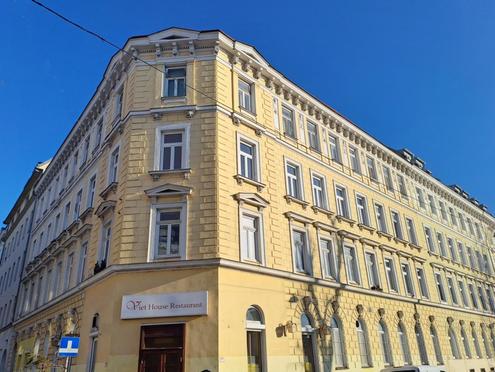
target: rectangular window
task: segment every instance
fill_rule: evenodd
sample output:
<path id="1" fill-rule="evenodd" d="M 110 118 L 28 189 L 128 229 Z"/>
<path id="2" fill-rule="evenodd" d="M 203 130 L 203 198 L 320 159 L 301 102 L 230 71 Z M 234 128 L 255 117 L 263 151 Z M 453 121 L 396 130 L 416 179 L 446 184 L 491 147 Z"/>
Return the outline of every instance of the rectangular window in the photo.
<path id="1" fill-rule="evenodd" d="M 96 130 L 95 143 L 93 151 L 97 149 L 100 146 L 102 138 L 103 130 L 103 119 L 100 119 L 96 127 Z"/>
<path id="2" fill-rule="evenodd" d="M 71 206 L 70 202 L 68 203 L 67 203 L 65 207 L 64 214 L 63 225 L 62 230 L 64 230 L 68 227 L 69 223 L 70 210 Z"/>
<path id="3" fill-rule="evenodd" d="M 123 102 L 123 89 L 121 89 L 116 93 L 115 100 L 115 115 L 116 117 L 120 117 L 122 112 Z"/>
<path id="4" fill-rule="evenodd" d="M 72 281 L 74 257 L 74 253 L 72 253 L 67 256 L 67 260 L 65 273 L 64 284 L 64 289 L 66 290 L 71 287 L 70 286 Z"/>
<path id="5" fill-rule="evenodd" d="M 106 223 L 103 227 L 102 232 L 102 237 L 99 255 L 99 261 L 105 262 L 108 266 L 108 259 L 110 251 L 111 241 L 112 232 L 111 225 L 111 221 Z"/>
<path id="6" fill-rule="evenodd" d="M 85 279 L 85 274 L 86 266 L 88 243 L 84 242 L 81 247 L 80 249 L 78 265 L 77 284 L 81 282 Z"/>
<path id="7" fill-rule="evenodd" d="M 352 171 L 358 174 L 361 174 L 361 168 L 359 155 L 359 151 L 354 147 L 350 146 L 349 151 L 350 163 Z"/>
<path id="8" fill-rule="evenodd" d="M 395 266 L 392 258 L 385 258 L 384 260 L 386 273 L 388 282 L 389 289 L 390 291 L 398 293 L 399 289 L 398 288 L 397 276 L 396 275 Z"/>
<path id="9" fill-rule="evenodd" d="M 242 212 L 241 217 L 241 249 L 243 260 L 253 261 L 258 263 L 262 263 L 262 243 L 261 220 L 260 216 L 245 212 Z"/>
<path id="10" fill-rule="evenodd" d="M 425 273 L 423 268 L 417 266 L 416 271 L 417 277 L 422 298 L 429 298 L 428 287 L 427 285 Z"/>
<path id="11" fill-rule="evenodd" d="M 382 167 L 383 170 L 384 180 L 388 191 L 393 192 L 394 190 L 394 186 L 391 172 L 389 167 L 385 166 Z"/>
<path id="12" fill-rule="evenodd" d="M 367 164 L 368 174 L 369 178 L 373 181 L 378 182 L 378 176 L 375 161 L 374 159 L 368 156 L 366 160 Z"/>
<path id="13" fill-rule="evenodd" d="M 483 240 L 483 236 L 479 223 L 475 222 L 476 234 L 478 239 Z"/>
<path id="14" fill-rule="evenodd" d="M 60 226 L 60 213 L 58 213 L 55 218 L 54 233 L 54 237 L 57 237 L 60 232 L 59 230 Z"/>
<path id="15" fill-rule="evenodd" d="M 411 275 L 410 270 L 409 264 L 405 263 L 401 263 L 401 268 L 403 276 L 406 294 L 410 296 L 414 296 L 415 294 L 414 288 Z"/>
<path id="16" fill-rule="evenodd" d="M 320 238 L 320 246 L 322 258 L 323 266 L 323 271 L 325 276 L 333 279 L 337 279 L 337 272 L 334 247 L 332 240 L 324 238 Z"/>
<path id="17" fill-rule="evenodd" d="M 348 202 L 347 191 L 344 187 L 337 185 L 335 187 L 336 200 L 337 214 L 346 218 L 350 218 L 350 213 L 348 205 Z"/>
<path id="18" fill-rule="evenodd" d="M 311 149 L 318 151 L 320 151 L 320 143 L 318 131 L 318 126 L 314 123 L 307 121 L 307 130 L 309 145 Z"/>
<path id="19" fill-rule="evenodd" d="M 456 218 L 454 209 L 451 207 L 449 207 L 449 212 L 452 225 L 457 226 L 457 220 Z"/>
<path id="20" fill-rule="evenodd" d="M 239 152 L 238 167 L 240 175 L 244 177 L 252 180 L 259 181 L 258 149 L 256 143 L 249 141 L 245 139 L 239 139 Z"/>
<path id="21" fill-rule="evenodd" d="M 466 231 L 466 224 L 463 214 L 460 212 L 458 212 L 458 217 L 460 224 L 462 230 L 465 231 Z"/>
<path id="22" fill-rule="evenodd" d="M 464 282 L 462 280 L 458 280 L 458 287 L 460 295 L 461 298 L 465 307 L 469 307 L 469 304 L 467 294 L 464 286 Z"/>
<path id="23" fill-rule="evenodd" d="M 443 281 L 440 273 L 436 273 L 434 274 L 438 292 L 439 298 L 441 302 L 447 302 L 446 294 L 444 288 Z"/>
<path id="24" fill-rule="evenodd" d="M 167 130 L 161 132 L 161 153 L 160 170 L 171 170 L 182 169 L 185 161 L 185 131 L 180 129 L 176 130 Z"/>
<path id="25" fill-rule="evenodd" d="M 436 233 L 437 237 L 437 246 L 438 244 L 440 254 L 444 257 L 447 257 L 447 254 L 443 236 L 440 232 L 438 232 Z"/>
<path id="26" fill-rule="evenodd" d="M 472 270 L 476 269 L 476 266 L 474 257 L 473 252 L 471 248 L 472 247 L 465 247 L 467 248 L 469 263 Z"/>
<path id="27" fill-rule="evenodd" d="M 73 179 L 77 173 L 78 165 L 78 155 L 79 157 L 78 151 L 76 151 L 73 157 L 73 163 L 72 167 L 71 176 L 70 178 Z"/>
<path id="28" fill-rule="evenodd" d="M 474 286 L 470 283 L 468 283 L 469 295 L 470 293 L 471 300 L 474 308 L 479 308 L 478 301 L 475 293 Z"/>
<path id="29" fill-rule="evenodd" d="M 186 226 L 185 213 L 185 206 L 168 206 L 170 207 L 160 208 L 156 209 L 155 234 L 155 245 L 154 258 L 168 258 L 181 256 L 185 246 L 185 230 Z"/>
<path id="30" fill-rule="evenodd" d="M 92 176 L 89 182 L 88 192 L 87 201 L 87 208 L 89 208 L 93 207 L 95 191 L 96 189 L 96 175 L 95 175 L 93 176 Z"/>
<path id="31" fill-rule="evenodd" d="M 454 305 L 458 305 L 458 300 L 457 295 L 454 284 L 453 278 L 449 276 L 447 276 L 447 282 L 452 302 Z"/>
<path id="32" fill-rule="evenodd" d="M 362 225 L 370 226 L 370 222 L 368 210 L 367 205 L 367 201 L 365 197 L 361 195 L 357 194 L 356 197 L 356 202 L 358 218 L 359 223 L 364 224 Z"/>
<path id="33" fill-rule="evenodd" d="M 428 196 L 429 204 L 431 212 L 433 215 L 437 215 L 437 209 L 434 197 L 433 195 L 429 194 Z"/>
<path id="34" fill-rule="evenodd" d="M 469 231 L 471 235 L 475 235 L 475 234 L 472 221 L 471 218 L 468 217 L 467 219 L 467 223 L 468 225 Z"/>
<path id="35" fill-rule="evenodd" d="M 53 295 L 53 290 L 52 279 L 53 281 L 52 274 L 52 269 L 48 269 L 47 273 L 46 282 L 46 286 L 47 290 L 45 292 L 46 297 L 43 302 L 44 303 L 52 299 L 54 294 Z"/>
<path id="36" fill-rule="evenodd" d="M 421 208 L 425 209 L 426 207 L 425 201 L 424 197 L 423 192 L 419 187 L 416 187 L 416 189 L 417 197 L 420 208 Z"/>
<path id="37" fill-rule="evenodd" d="M 186 67 L 181 67 L 165 68 L 164 94 L 165 97 L 184 97 L 186 94 Z"/>
<path id="38" fill-rule="evenodd" d="M 341 163 L 341 158 L 340 147 L 338 138 L 330 134 L 329 134 L 328 138 L 329 142 L 329 152 L 330 156 L 333 161 Z"/>
<path id="39" fill-rule="evenodd" d="M 345 262 L 347 273 L 349 283 L 360 284 L 359 267 L 358 265 L 356 252 L 355 248 L 351 246 L 345 245 L 344 248 L 344 254 Z"/>
<path id="40" fill-rule="evenodd" d="M 296 139 L 296 131 L 294 119 L 294 112 L 284 106 L 282 106 L 282 117 L 284 132 L 285 135 L 290 137 L 294 139 Z"/>
<path id="41" fill-rule="evenodd" d="M 254 112 L 253 97 L 253 85 L 239 79 L 238 84 L 239 106 L 243 109 L 250 112 Z"/>
<path id="42" fill-rule="evenodd" d="M 457 243 L 458 247 L 458 251 L 461 262 L 463 265 L 467 266 L 467 262 L 465 253 L 463 244 L 460 242 Z"/>
<path id="43" fill-rule="evenodd" d="M 85 164 L 88 158 L 89 153 L 90 143 L 91 138 L 89 134 L 85 139 L 84 143 L 82 159 L 82 164 Z"/>
<path id="44" fill-rule="evenodd" d="M 311 273 L 310 264 L 310 257 L 308 248 L 307 243 L 307 237 L 306 232 L 298 230 L 292 230 L 292 239 L 295 271 L 302 273 L 309 274 Z"/>
<path id="45" fill-rule="evenodd" d="M 386 220 L 384 212 L 384 209 L 382 205 L 375 203 L 375 213 L 377 221 L 377 225 L 378 231 L 382 232 L 387 233 L 387 229 Z"/>
<path id="46" fill-rule="evenodd" d="M 377 263 L 375 254 L 370 252 L 365 252 L 365 258 L 368 275 L 369 283 L 371 289 L 375 289 L 380 288 L 379 276 L 378 271 Z"/>
<path id="47" fill-rule="evenodd" d="M 445 203 L 443 201 L 439 201 L 440 211 L 442 218 L 445 221 L 447 221 L 448 218 Z"/>
<path id="48" fill-rule="evenodd" d="M 327 209 L 328 209 L 328 207 L 326 197 L 326 187 L 324 178 L 318 175 L 314 174 L 312 174 L 312 183 L 313 197 L 313 201 L 314 205 L 320 208 Z"/>
<path id="49" fill-rule="evenodd" d="M 451 259 L 455 261 L 458 261 L 458 258 L 456 252 L 454 243 L 452 239 L 451 238 L 447 238 L 447 243 L 449 250 Z"/>
<path id="50" fill-rule="evenodd" d="M 62 270 L 62 261 L 59 261 L 56 266 L 55 275 L 52 284 L 52 292 L 54 297 L 58 296 L 62 287 L 60 284 L 61 280 Z"/>
<path id="51" fill-rule="evenodd" d="M 435 246 L 431 229 L 428 227 L 424 227 L 425 237 L 427 247 L 430 253 L 436 253 L 436 249 Z"/>
<path id="52" fill-rule="evenodd" d="M 112 153 L 110 157 L 109 172 L 109 184 L 114 183 L 112 182 L 117 182 L 118 178 L 118 173 L 119 153 L 119 148 L 117 147 Z"/>
<path id="53" fill-rule="evenodd" d="M 407 230 L 409 238 L 409 242 L 417 246 L 418 244 L 416 233 L 415 229 L 414 222 L 411 218 L 406 217 L 406 222 Z"/>
<path id="54" fill-rule="evenodd" d="M 73 220 L 77 220 L 79 218 L 80 212 L 80 206 L 81 208 L 82 195 L 83 191 L 84 190 L 80 189 L 77 194 L 74 206 L 73 216 Z"/>
<path id="55" fill-rule="evenodd" d="M 400 174 L 397 174 L 397 178 L 399 187 L 399 191 L 404 198 L 408 198 L 407 188 L 406 185 L 404 177 Z"/>
<path id="56" fill-rule="evenodd" d="M 288 195 L 298 199 L 302 199 L 302 186 L 300 170 L 299 166 L 292 163 L 287 162 L 286 165 L 287 191 Z"/>
<path id="57" fill-rule="evenodd" d="M 394 234 L 396 238 L 403 240 L 404 238 L 402 230 L 401 222 L 400 221 L 400 217 L 398 213 L 394 211 L 391 211 L 392 227 L 393 225 Z"/>

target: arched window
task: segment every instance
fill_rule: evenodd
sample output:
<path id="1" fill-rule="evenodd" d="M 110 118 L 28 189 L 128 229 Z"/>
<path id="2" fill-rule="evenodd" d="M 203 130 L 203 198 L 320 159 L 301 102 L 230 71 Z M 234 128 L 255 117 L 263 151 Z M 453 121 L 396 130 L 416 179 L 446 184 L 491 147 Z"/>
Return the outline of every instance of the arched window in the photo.
<path id="1" fill-rule="evenodd" d="M 472 358 L 471 352 L 467 336 L 463 326 L 461 326 L 461 341 L 463 344 L 464 349 L 466 358 L 468 358 L 468 359 Z"/>
<path id="2" fill-rule="evenodd" d="M 402 351 L 403 359 L 404 364 L 407 365 L 412 363 L 411 360 L 410 350 L 407 337 L 406 331 L 403 323 L 401 320 L 398 324 L 397 328 L 397 332 L 399 337 L 401 350 Z"/>
<path id="3" fill-rule="evenodd" d="M 475 350 L 477 358 L 480 359 L 482 358 L 482 355 L 480 346 L 478 338 L 476 332 L 474 324 L 472 324 L 471 329 L 472 340 L 475 347 Z"/>
<path id="4" fill-rule="evenodd" d="M 426 365 L 428 365 L 428 358 L 427 351 L 425 345 L 422 329 L 420 324 L 416 322 L 415 329 L 415 333 L 419 351 L 420 355 L 421 364 Z"/>
<path id="5" fill-rule="evenodd" d="M 371 358 L 371 354 L 369 348 L 367 329 L 363 319 L 358 319 L 356 322 L 356 329 L 359 349 L 361 362 L 361 367 L 370 367 L 372 364 Z"/>
<path id="6" fill-rule="evenodd" d="M 248 371 L 264 372 L 265 368 L 264 336 L 265 326 L 262 314 L 258 308 L 252 306 L 247 310 L 246 317 L 247 352 Z"/>
<path id="7" fill-rule="evenodd" d="M 92 327 L 90 331 L 90 349 L 88 355 L 88 364 L 87 362 L 88 367 L 87 372 L 95 372 L 97 354 L 98 344 L 99 326 L 100 322 L 99 313 L 95 313 L 93 317 L 92 323 Z"/>
<path id="8" fill-rule="evenodd" d="M 435 328 L 432 324 L 430 327 L 430 337 L 431 337 L 434 348 L 436 360 L 436 364 L 438 365 L 442 365 L 443 363 L 443 358 L 441 350 L 440 342 L 439 342 L 437 333 Z"/>
<path id="9" fill-rule="evenodd" d="M 452 327 L 450 326 L 449 325 L 448 334 L 449 342 L 451 347 L 452 355 L 454 359 L 461 359 L 461 358 L 457 341 L 455 333 Z"/>
<path id="10" fill-rule="evenodd" d="M 487 357 L 488 358 L 492 358 L 492 354 L 489 342 L 487 337 L 486 330 L 484 324 L 482 324 L 481 327 L 482 336 L 482 340 Z"/>
<path id="11" fill-rule="evenodd" d="M 309 315 L 304 312 L 301 316 L 302 343 L 303 347 L 304 359 L 304 371 L 315 371 L 317 367 L 316 337 L 315 330 L 313 324 Z"/>
<path id="12" fill-rule="evenodd" d="M 391 350 L 389 337 L 388 330 L 384 321 L 380 319 L 377 329 L 381 347 L 382 351 L 383 359 L 384 363 L 386 366 L 394 364 L 393 363 L 392 354 Z"/>
<path id="13" fill-rule="evenodd" d="M 332 334 L 333 353 L 334 359 L 334 367 L 345 367 L 345 356 L 342 327 L 339 319 L 334 315 L 331 320 L 330 327 Z"/>

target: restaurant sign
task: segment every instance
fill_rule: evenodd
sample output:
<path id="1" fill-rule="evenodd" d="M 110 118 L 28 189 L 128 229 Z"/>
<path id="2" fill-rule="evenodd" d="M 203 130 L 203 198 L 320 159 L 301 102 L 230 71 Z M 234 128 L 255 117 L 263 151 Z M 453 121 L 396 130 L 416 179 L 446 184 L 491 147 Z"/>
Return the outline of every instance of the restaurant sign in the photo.
<path id="1" fill-rule="evenodd" d="M 162 294 L 139 294 L 122 296 L 121 319 L 153 318 L 158 317 L 191 316 L 198 315 L 207 315 L 208 295 L 207 291 L 199 292 L 166 293 Z"/>

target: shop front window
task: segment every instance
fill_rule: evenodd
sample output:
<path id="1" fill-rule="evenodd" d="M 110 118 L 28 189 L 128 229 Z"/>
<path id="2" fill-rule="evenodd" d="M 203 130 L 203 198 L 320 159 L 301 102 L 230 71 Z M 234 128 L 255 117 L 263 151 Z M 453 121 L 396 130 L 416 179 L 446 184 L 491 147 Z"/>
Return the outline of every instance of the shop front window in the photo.
<path id="1" fill-rule="evenodd" d="M 261 372 L 265 371 L 264 339 L 265 326 L 262 315 L 259 309 L 253 306 L 248 309 L 246 316 L 247 353 L 248 372 Z"/>

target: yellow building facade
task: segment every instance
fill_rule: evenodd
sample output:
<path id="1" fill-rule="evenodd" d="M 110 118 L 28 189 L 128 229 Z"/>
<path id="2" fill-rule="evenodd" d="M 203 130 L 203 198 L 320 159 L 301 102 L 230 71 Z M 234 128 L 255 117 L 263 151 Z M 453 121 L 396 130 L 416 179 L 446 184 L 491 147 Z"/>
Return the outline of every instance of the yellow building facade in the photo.
<path id="1" fill-rule="evenodd" d="M 450 371 L 495 371 L 495 309 L 493 260 L 495 220 L 486 208 L 457 186 L 445 186 L 430 174 L 423 161 L 407 150 L 393 151 L 276 71 L 254 48 L 215 30 L 202 32 L 173 28 L 127 40 L 125 52 L 114 55 L 96 92 L 45 171 L 37 187 L 38 203 L 14 324 L 17 333 L 16 372 L 30 368 L 45 370 L 66 363 L 56 353 L 61 335 L 75 334 L 81 337 L 79 356 L 72 360 L 72 371 L 309 371 L 358 370 L 379 371 L 390 366 L 431 365 Z"/>

